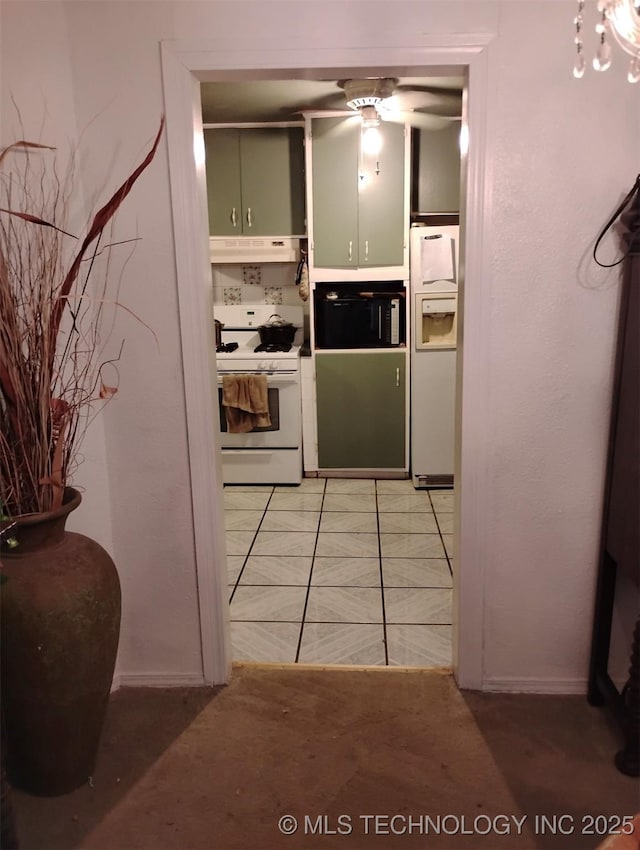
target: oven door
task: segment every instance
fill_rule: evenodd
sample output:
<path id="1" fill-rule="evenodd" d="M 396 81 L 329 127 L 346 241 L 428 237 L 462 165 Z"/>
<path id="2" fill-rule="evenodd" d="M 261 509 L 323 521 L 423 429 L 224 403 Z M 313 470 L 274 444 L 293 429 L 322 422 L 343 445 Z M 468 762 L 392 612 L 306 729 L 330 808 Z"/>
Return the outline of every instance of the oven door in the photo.
<path id="1" fill-rule="evenodd" d="M 222 449 L 258 449 L 263 448 L 298 449 L 301 442 L 301 409 L 299 376 L 298 372 L 267 373 L 268 389 L 268 404 L 272 426 L 265 428 L 258 428 L 246 433 L 230 433 L 227 427 L 225 408 L 222 404 L 222 373 L 218 374 L 218 403 Z M 224 374 L 235 374 L 226 370 Z M 245 371 L 236 374 L 249 374 Z M 262 371 L 252 374 L 264 374 Z"/>

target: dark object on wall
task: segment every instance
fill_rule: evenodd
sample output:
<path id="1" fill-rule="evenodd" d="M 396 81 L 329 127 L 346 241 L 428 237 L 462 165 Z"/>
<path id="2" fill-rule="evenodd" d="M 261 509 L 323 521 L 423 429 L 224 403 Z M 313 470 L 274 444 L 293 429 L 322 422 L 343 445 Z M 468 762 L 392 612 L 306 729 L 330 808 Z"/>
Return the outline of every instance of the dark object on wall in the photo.
<path id="1" fill-rule="evenodd" d="M 65 531 L 64 525 L 70 512 L 81 503 L 80 492 L 66 487 L 62 507 L 55 511 L 16 518 L 14 535 L 19 545 L 2 555 L 1 625 L 1 662 L 2 706 L 7 734 L 6 769 L 13 786 L 39 796 L 54 796 L 67 793 L 87 782 L 92 775 L 113 675 L 119 636 L 121 599 L 118 575 L 110 556 L 98 543 L 83 535 Z"/>
<path id="2" fill-rule="evenodd" d="M 640 347 L 640 174 L 635 184 L 599 237 L 594 255 L 604 234 L 619 217 L 623 229 L 622 240 L 624 250 L 623 269 L 608 455 L 598 577 L 589 675 L 588 698 L 592 705 L 609 705 L 623 729 L 625 746 L 614 758 L 620 772 L 633 776 L 640 776 L 640 620 L 636 623 L 628 681 L 620 693 L 608 673 L 608 664 L 612 621 L 617 575 L 623 573 L 631 580 L 636 594 L 640 593 L 640 522 Z"/>

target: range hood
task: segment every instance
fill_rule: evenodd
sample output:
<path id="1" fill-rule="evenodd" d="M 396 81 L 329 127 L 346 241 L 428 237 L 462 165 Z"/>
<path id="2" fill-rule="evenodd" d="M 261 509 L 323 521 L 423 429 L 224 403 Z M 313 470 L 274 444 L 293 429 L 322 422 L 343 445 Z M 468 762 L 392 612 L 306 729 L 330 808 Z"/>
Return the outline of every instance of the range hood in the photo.
<path id="1" fill-rule="evenodd" d="M 285 263 L 298 262 L 300 258 L 300 238 L 294 237 L 210 237 L 210 260 L 212 264 L 232 264 Z"/>

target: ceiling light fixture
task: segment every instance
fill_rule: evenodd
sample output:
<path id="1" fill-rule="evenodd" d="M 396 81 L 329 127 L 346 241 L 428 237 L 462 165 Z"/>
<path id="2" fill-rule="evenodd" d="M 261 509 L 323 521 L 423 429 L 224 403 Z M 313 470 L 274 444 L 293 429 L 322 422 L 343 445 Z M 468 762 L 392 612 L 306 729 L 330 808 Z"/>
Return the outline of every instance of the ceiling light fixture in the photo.
<path id="1" fill-rule="evenodd" d="M 366 105 L 358 108 L 362 120 L 361 135 L 361 149 L 363 154 L 370 156 L 377 157 L 381 150 L 383 141 L 379 128 L 380 124 L 380 117 L 374 105 Z M 379 164 L 377 161 L 376 166 L 376 173 L 379 174 Z"/>
<path id="2" fill-rule="evenodd" d="M 380 153 L 382 146 L 382 137 L 377 127 L 364 127 L 363 125 L 361 142 L 363 154 L 364 153 L 371 156 L 376 156 Z"/>
<path id="3" fill-rule="evenodd" d="M 362 151 L 366 154 L 377 156 L 382 148 L 382 136 L 379 129 L 380 118 L 374 106 L 363 107 L 360 111 L 362 118 L 362 134 L 361 139 Z"/>
<path id="4" fill-rule="evenodd" d="M 606 71 L 612 63 L 611 34 L 622 49 L 631 56 L 627 79 L 632 83 L 637 83 L 640 79 L 640 0 L 599 0 L 597 6 L 600 16 L 595 28 L 598 38 L 596 53 L 592 63 L 595 70 Z M 584 19 L 583 15 L 585 0 L 578 0 L 578 10 L 574 21 L 576 32 L 574 40 L 576 47 L 576 56 L 573 73 L 576 78 L 581 78 L 584 74 L 586 67 L 583 44 Z"/>
<path id="5" fill-rule="evenodd" d="M 380 117 L 375 106 L 370 105 L 361 107 L 359 110 L 362 120 L 362 124 L 363 128 L 377 128 L 380 124 Z"/>

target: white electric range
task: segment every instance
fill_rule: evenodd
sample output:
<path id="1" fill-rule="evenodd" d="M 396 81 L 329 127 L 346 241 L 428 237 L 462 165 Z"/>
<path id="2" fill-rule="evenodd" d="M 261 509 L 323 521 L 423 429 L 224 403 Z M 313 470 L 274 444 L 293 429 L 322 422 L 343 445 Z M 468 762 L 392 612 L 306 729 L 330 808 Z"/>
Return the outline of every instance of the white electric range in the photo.
<path id="1" fill-rule="evenodd" d="M 299 484 L 302 479 L 302 438 L 301 415 L 300 352 L 303 339 L 303 307 L 276 305 L 231 305 L 214 307 L 214 317 L 224 325 L 221 332 L 222 347 L 216 352 L 223 477 L 225 484 Z M 247 433 L 230 433 L 227 427 L 225 409 L 222 403 L 222 377 L 231 374 L 262 374 L 266 376 L 271 427 L 257 428 Z M 278 348 L 264 350 L 260 342 L 259 326 L 266 324 L 275 314 L 296 327 L 294 342 L 285 350 Z"/>

